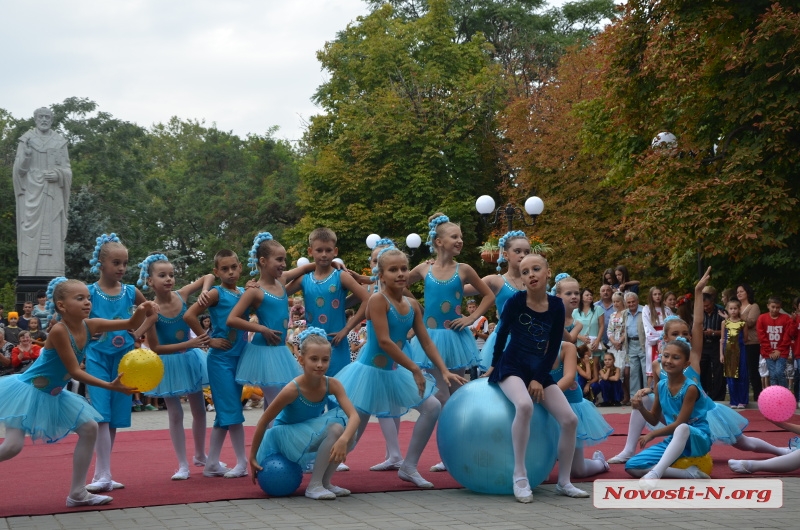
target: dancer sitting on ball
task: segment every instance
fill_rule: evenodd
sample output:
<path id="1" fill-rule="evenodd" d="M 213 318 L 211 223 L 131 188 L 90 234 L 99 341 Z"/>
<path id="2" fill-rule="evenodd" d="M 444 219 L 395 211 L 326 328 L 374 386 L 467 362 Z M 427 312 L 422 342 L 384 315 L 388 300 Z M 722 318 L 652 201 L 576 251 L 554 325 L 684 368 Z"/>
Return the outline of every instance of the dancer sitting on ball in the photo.
<path id="1" fill-rule="evenodd" d="M 559 423 L 561 429 L 557 453 L 559 465 L 557 493 L 572 497 L 589 497 L 588 493 L 570 484 L 570 475 L 576 440 L 577 418 L 566 398 L 553 379 L 550 373 L 560 350 L 565 318 L 564 305 L 560 299 L 547 293 L 547 282 L 550 272 L 547 260 L 542 255 L 532 254 L 520 261 L 520 272 L 526 291 L 514 294 L 504 306 L 498 327 L 492 366 L 487 373 L 490 383 L 497 383 L 517 410 L 512 425 L 512 437 L 514 456 L 513 490 L 518 501 L 528 503 L 534 501 L 527 475 L 525 458 L 534 403 L 541 403 Z"/>
<path id="2" fill-rule="evenodd" d="M 298 359 L 304 372 L 287 384 L 268 406 L 258 422 L 251 447 L 249 460 L 254 484 L 258 472 L 263 471 L 260 463 L 268 456 L 278 453 L 305 468 L 308 463 L 315 462 L 310 481 L 305 492 L 306 497 L 319 500 L 333 500 L 337 497 L 350 495 L 350 491 L 332 484 L 331 479 L 339 464 L 345 461 L 347 452 L 352 449 L 360 420 L 357 412 L 347 396 L 341 383 L 334 378 L 325 376 L 331 361 L 331 347 L 324 329 L 310 328 L 300 334 L 300 355 Z M 328 396 L 335 397 L 340 406 L 323 414 Z M 267 429 L 274 419 L 274 425 Z"/>

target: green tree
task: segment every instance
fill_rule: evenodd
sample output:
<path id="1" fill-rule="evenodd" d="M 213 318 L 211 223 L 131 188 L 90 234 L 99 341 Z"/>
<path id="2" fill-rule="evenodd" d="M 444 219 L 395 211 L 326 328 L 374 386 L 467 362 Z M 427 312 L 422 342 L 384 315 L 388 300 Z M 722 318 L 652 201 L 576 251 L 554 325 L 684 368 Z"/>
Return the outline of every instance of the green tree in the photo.
<path id="1" fill-rule="evenodd" d="M 626 191 L 626 229 L 634 240 L 659 240 L 661 261 L 669 265 L 672 275 L 688 284 L 695 271 L 695 249 L 699 246 L 706 261 L 717 268 L 716 283 L 723 286 L 746 280 L 758 287 L 761 293 L 789 294 L 796 289 L 790 283 L 800 269 L 800 221 L 796 214 L 800 188 L 800 137 L 797 126 L 800 109 L 800 17 L 795 8 L 762 0 L 747 2 L 692 2 L 684 0 L 629 1 L 623 18 L 599 37 L 603 72 L 603 93 L 581 109 L 587 122 L 583 134 L 588 150 L 608 161 L 608 179 Z M 670 131 L 678 137 L 677 145 L 652 150 L 649 140 L 662 131 Z"/>
<path id="2" fill-rule="evenodd" d="M 328 226 L 337 232 L 345 260 L 364 260 L 364 238 L 371 232 L 400 239 L 413 230 L 425 236 L 427 217 L 439 209 L 464 225 L 465 247 L 477 259 L 474 202 L 479 194 L 495 188 L 500 178 L 493 121 L 503 95 L 499 69 L 492 61 L 487 43 L 479 34 L 465 42 L 456 42 L 453 21 L 448 15 L 446 2 L 436 0 L 422 17 L 410 21 L 396 16 L 388 4 L 352 24 L 317 55 L 331 79 L 318 88 L 314 100 L 326 113 L 314 116 L 304 137 L 305 158 L 301 170 L 302 185 L 299 194 L 299 205 L 306 213 L 296 228 L 289 231 L 289 240 L 297 241 L 295 252 L 305 253 L 305 237 L 316 226 Z"/>

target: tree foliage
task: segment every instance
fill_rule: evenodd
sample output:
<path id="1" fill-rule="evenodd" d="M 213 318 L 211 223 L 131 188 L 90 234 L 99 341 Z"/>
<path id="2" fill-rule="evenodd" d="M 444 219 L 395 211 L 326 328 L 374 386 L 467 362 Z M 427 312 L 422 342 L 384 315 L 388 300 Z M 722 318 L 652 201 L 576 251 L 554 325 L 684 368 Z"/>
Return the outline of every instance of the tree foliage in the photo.
<path id="1" fill-rule="evenodd" d="M 625 229 L 635 241 L 658 241 L 674 277 L 687 281 L 694 274 L 694 250 L 698 244 L 705 258 L 722 273 L 721 283 L 748 280 L 768 290 L 786 292 L 788 280 L 800 270 L 797 206 L 800 189 L 800 138 L 797 127 L 800 104 L 800 17 L 795 9 L 761 0 L 750 1 L 694 2 L 683 0 L 629 1 L 623 18 L 598 38 L 604 91 L 581 109 L 587 124 L 582 134 L 587 150 L 607 160 L 609 182 L 621 187 L 626 195 Z M 650 149 L 650 139 L 663 130 L 676 134 L 679 143 L 674 148 Z"/>

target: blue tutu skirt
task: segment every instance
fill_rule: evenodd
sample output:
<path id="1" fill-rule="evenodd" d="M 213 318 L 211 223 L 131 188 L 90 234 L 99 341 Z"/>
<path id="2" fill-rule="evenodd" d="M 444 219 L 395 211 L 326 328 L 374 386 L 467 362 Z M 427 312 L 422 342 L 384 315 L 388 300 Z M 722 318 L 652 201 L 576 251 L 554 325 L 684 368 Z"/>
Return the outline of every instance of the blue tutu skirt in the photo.
<path id="1" fill-rule="evenodd" d="M 578 424 L 576 434 L 577 439 L 584 446 L 590 446 L 595 445 L 607 439 L 609 435 L 613 432 L 613 428 L 608 424 L 592 402 L 584 399 L 582 401 L 570 404 L 578 419 Z"/>
<path id="2" fill-rule="evenodd" d="M 356 361 L 340 371 L 336 378 L 341 382 L 348 397 L 356 409 L 362 412 L 379 417 L 399 417 L 407 413 L 410 409 L 419 405 L 435 392 L 436 386 L 432 376 L 425 374 L 426 386 L 424 394 L 421 398 L 411 372 L 401 366 L 391 370 L 384 370 Z M 336 399 L 332 395 L 329 399 Z"/>
<path id="3" fill-rule="evenodd" d="M 747 419 L 737 412 L 724 405 L 717 404 L 707 412 L 707 420 L 709 424 L 712 442 L 721 444 L 732 445 L 736 442 L 736 438 L 742 435 L 744 430 L 750 422 Z"/>
<path id="4" fill-rule="evenodd" d="M 23 430 L 34 440 L 44 440 L 48 443 L 53 443 L 63 438 L 88 421 L 102 421 L 102 417 L 82 396 L 63 390 L 54 395 L 34 388 L 31 384 L 20 381 L 16 375 L 0 378 L 0 421 L 5 427 Z"/>
<path id="5" fill-rule="evenodd" d="M 476 366 L 480 363 L 480 355 L 473 335 L 470 330 L 465 328 L 460 331 L 456 331 L 448 329 L 427 329 L 428 333 L 442 358 L 446 367 L 451 370 Z M 416 336 L 411 341 L 412 360 L 419 366 L 428 369 L 434 366 L 425 353 Z"/>
<path id="6" fill-rule="evenodd" d="M 199 349 L 191 349 L 181 353 L 161 355 L 160 358 L 164 366 L 164 375 L 158 386 L 143 395 L 157 397 L 175 397 L 202 391 L 203 381 L 203 366 L 200 355 L 206 355 Z"/>
<path id="7" fill-rule="evenodd" d="M 625 469 L 648 469 L 654 467 L 660 460 L 673 437 L 671 435 L 657 444 L 646 448 L 629 459 L 625 465 Z M 682 457 L 698 457 L 706 455 L 711 449 L 711 440 L 707 433 L 691 425 L 689 427 L 690 433 L 689 438 L 679 458 Z"/>
<path id="8" fill-rule="evenodd" d="M 302 373 L 300 366 L 294 356 L 285 344 L 274 346 L 268 346 L 256 345 L 251 342 L 246 345 L 239 361 L 236 373 L 236 380 L 238 384 L 263 387 L 270 386 L 278 386 L 282 387 Z"/>
<path id="9" fill-rule="evenodd" d="M 300 464 L 301 468 L 305 469 L 307 465 L 315 460 L 318 447 L 327 435 L 328 426 L 335 422 L 346 427 L 347 416 L 341 408 L 337 407 L 322 415 L 299 423 L 276 425 L 267 430 L 257 452 L 257 462 L 262 462 L 264 458 L 273 454 L 280 453 L 289 460 Z"/>
<path id="10" fill-rule="evenodd" d="M 480 351 L 480 356 L 478 365 L 481 370 L 486 371 L 491 367 L 493 358 L 497 335 L 494 331 L 493 331 L 486 340 L 483 347 Z M 510 339 L 510 335 L 506 341 L 506 347 Z"/>
<path id="11" fill-rule="evenodd" d="M 210 385 L 208 374 L 207 361 L 208 353 L 200 348 L 196 348 L 190 351 L 194 353 L 198 359 L 201 365 L 201 371 L 202 375 L 201 380 L 201 387 L 209 387 Z"/>

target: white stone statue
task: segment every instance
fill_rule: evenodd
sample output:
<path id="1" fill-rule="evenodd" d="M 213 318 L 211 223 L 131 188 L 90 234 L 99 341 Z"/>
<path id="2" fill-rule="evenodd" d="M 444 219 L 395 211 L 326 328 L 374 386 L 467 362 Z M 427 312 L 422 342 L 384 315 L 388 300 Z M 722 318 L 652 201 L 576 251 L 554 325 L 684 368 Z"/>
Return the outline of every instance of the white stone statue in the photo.
<path id="1" fill-rule="evenodd" d="M 36 128 L 24 133 L 20 138 L 13 170 L 13 181 L 16 200 L 16 214 L 17 242 L 20 276 L 63 276 L 65 271 L 64 254 L 64 245 L 67 233 L 68 205 L 72 176 L 66 138 L 51 130 L 53 115 L 49 108 L 39 108 L 34 113 Z"/>

